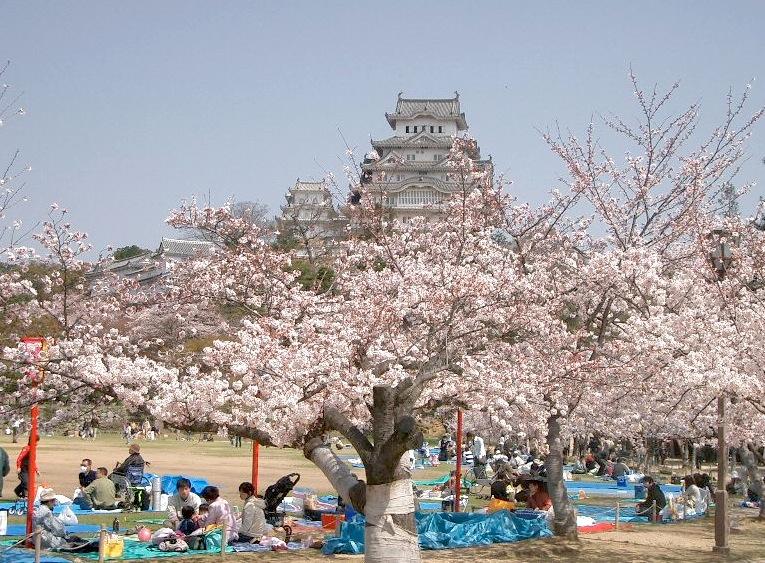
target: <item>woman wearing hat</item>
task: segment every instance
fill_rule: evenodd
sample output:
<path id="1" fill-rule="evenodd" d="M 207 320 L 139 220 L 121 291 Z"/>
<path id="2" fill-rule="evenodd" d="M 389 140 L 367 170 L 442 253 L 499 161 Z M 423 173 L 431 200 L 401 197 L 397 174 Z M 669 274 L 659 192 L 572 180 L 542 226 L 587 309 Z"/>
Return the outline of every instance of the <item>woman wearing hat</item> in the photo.
<path id="1" fill-rule="evenodd" d="M 67 543 L 66 532 L 63 522 L 53 515 L 53 510 L 57 501 L 55 494 L 52 490 L 47 490 L 40 495 L 40 506 L 34 511 L 34 526 L 41 528 L 41 546 L 45 549 L 58 549 Z"/>

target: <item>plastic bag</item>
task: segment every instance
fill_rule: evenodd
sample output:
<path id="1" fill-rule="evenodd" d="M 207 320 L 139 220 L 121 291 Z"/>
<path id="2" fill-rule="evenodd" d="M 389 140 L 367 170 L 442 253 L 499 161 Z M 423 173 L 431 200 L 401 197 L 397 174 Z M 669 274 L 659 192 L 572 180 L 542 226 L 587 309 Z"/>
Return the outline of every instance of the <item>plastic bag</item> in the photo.
<path id="1" fill-rule="evenodd" d="M 188 551 L 189 547 L 185 541 L 177 538 L 173 538 L 162 542 L 158 546 L 160 551 L 167 552 L 184 552 Z"/>
<path id="2" fill-rule="evenodd" d="M 115 534 L 109 534 L 104 543 L 104 554 L 105 558 L 122 558 L 124 551 L 124 540 L 122 537 Z"/>
<path id="3" fill-rule="evenodd" d="M 220 551 L 222 542 L 222 528 L 216 527 L 210 531 L 205 533 L 205 546 L 208 551 Z"/>
<path id="4" fill-rule="evenodd" d="M 62 512 L 57 516 L 60 521 L 66 525 L 75 525 L 79 523 L 77 517 L 70 506 L 66 506 Z"/>
<path id="5" fill-rule="evenodd" d="M 175 531 L 171 528 L 163 527 L 154 532 L 152 535 L 151 541 L 153 545 L 158 545 L 166 540 L 171 539 L 176 537 Z"/>

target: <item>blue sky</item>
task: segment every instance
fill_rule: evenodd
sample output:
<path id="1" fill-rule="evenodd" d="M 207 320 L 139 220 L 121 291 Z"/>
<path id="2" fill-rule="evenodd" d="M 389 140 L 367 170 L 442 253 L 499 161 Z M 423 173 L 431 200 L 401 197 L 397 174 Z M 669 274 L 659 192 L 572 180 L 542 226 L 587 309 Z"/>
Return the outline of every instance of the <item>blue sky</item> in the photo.
<path id="1" fill-rule="evenodd" d="M 548 150 L 537 131 L 557 124 L 580 133 L 598 112 L 637 117 L 627 74 L 630 64 L 646 85 L 682 80 L 678 101 L 702 103 L 703 125 L 722 116 L 727 88 L 741 89 L 754 78 L 751 110 L 765 103 L 764 39 L 765 1 L 521 2 L 250 2 L 230 1 L 47 2 L 5 1 L 0 22 L 0 58 L 13 61 L 4 80 L 23 93 L 27 116 L 0 129 L 0 163 L 17 147 L 34 170 L 28 177 L 30 202 L 20 211 L 28 224 L 43 215 L 52 200 L 71 209 L 72 221 L 90 234 L 96 248 L 134 243 L 153 248 L 169 229 L 162 224 L 169 210 L 186 196 L 209 193 L 217 203 L 232 195 L 241 200 L 259 199 L 276 211 L 294 178 L 321 178 L 324 167 L 341 172 L 344 147 L 339 132 L 363 154 L 370 138 L 390 135 L 383 112 L 393 110 L 397 92 L 413 97 L 448 97 L 458 89 L 472 134 L 514 182 L 512 189 L 522 200 L 541 201 L 565 170 Z M 765 171 L 765 131 L 762 125 L 756 131 L 742 179 L 761 180 Z M 743 204 L 746 213 L 765 186 L 763 181 Z"/>

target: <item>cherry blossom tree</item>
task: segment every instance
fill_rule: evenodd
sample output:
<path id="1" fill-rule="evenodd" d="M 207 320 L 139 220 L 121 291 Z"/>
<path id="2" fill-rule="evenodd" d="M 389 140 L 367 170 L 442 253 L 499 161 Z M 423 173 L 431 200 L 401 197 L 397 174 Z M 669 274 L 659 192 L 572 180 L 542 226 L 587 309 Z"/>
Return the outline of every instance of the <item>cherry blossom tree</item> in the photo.
<path id="1" fill-rule="evenodd" d="M 698 121 L 697 104 L 674 116 L 666 111 L 678 85 L 663 94 L 656 90 L 645 93 L 632 76 L 634 91 L 643 118 L 634 127 L 618 117 L 605 119 L 608 127 L 637 148 L 620 164 L 598 142 L 592 124 L 583 142 L 572 135 L 545 136 L 554 152 L 560 156 L 569 170 L 568 191 L 558 200 L 551 230 L 557 230 L 557 217 L 579 205 L 588 205 L 594 216 L 593 227 L 606 233 L 595 244 L 580 251 L 581 261 L 571 272 L 576 281 L 562 293 L 562 301 L 568 302 L 570 320 L 564 347 L 535 348 L 548 362 L 542 373 L 564 369 L 564 375 L 553 385 L 547 402 L 550 487 L 556 512 L 554 526 L 557 533 L 575 534 L 575 523 L 558 467 L 562 446 L 558 437 L 562 423 L 581 428 L 606 416 L 611 424 L 634 424 L 640 416 L 665 415 L 668 410 L 685 415 L 686 425 L 698 412 L 698 393 L 692 401 L 677 400 L 673 409 L 656 408 L 633 397 L 664 395 L 668 405 L 675 389 L 687 394 L 701 384 L 700 370 L 689 364 L 689 357 L 717 364 L 702 372 L 718 389 L 731 381 L 712 352 L 699 350 L 699 341 L 692 351 L 671 341 L 679 324 L 687 330 L 689 317 L 702 318 L 711 310 L 691 301 L 678 305 L 677 296 L 686 297 L 681 291 L 710 286 L 705 280 L 683 278 L 700 266 L 698 248 L 713 229 L 720 193 L 735 175 L 742 160 L 746 140 L 762 111 L 748 118 L 743 115 L 748 89 L 739 100 L 729 94 L 726 115 L 721 125 L 696 147 L 691 147 Z M 679 305 L 685 318 L 675 315 Z M 562 349 L 568 351 L 568 360 L 560 355 Z"/>
<path id="2" fill-rule="evenodd" d="M 499 387 L 498 375 L 480 373 L 472 366 L 492 353 L 494 343 L 509 337 L 524 321 L 525 300 L 515 284 L 520 278 L 515 257 L 495 234 L 502 221 L 502 197 L 458 145 L 453 156 L 455 167 L 465 171 L 464 189 L 442 208 L 443 220 L 433 222 L 389 223 L 377 213 L 372 198 L 362 198 L 360 213 L 375 220 L 359 223 L 361 234 L 341 244 L 343 252 L 332 265 L 336 273 L 329 288 L 304 289 L 291 265 L 292 258 L 268 245 L 256 228 L 212 255 L 183 266 L 173 273 L 177 298 L 217 300 L 240 308 L 245 317 L 235 340 L 217 341 L 207 351 L 202 365 L 190 367 L 154 406 L 172 424 L 184 427 L 226 427 L 231 432 L 249 435 L 264 443 L 302 447 L 306 456 L 319 466 L 343 497 L 367 517 L 366 557 L 370 561 L 419 559 L 410 474 L 400 462 L 403 454 L 423 441 L 417 422 L 419 412 L 431 413 L 444 404 L 468 404 L 468 397 L 487 380 Z M 221 241 L 231 232 L 241 233 L 242 223 L 227 209 L 200 208 L 191 203 L 172 215 L 169 222 L 177 227 L 219 230 Z M 355 447 L 366 469 L 366 482 L 356 479 L 320 437 L 331 430 L 341 433 Z"/>

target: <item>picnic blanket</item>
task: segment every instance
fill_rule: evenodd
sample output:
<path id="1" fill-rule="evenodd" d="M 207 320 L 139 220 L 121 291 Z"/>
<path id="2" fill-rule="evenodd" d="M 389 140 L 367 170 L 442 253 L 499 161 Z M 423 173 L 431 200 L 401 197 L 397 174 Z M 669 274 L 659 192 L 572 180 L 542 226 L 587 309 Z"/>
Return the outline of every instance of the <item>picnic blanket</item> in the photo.
<path id="1" fill-rule="evenodd" d="M 204 555 L 212 552 L 203 551 L 190 551 L 181 553 L 160 551 L 157 547 L 147 543 L 126 539 L 124 543 L 124 553 L 120 560 L 135 560 L 185 556 L 194 555 Z M 94 553 L 78 553 L 77 558 L 98 560 L 98 552 Z M 234 549 L 229 545 L 226 549 L 226 553 L 233 553 Z"/>
<path id="2" fill-rule="evenodd" d="M 74 525 L 67 525 L 66 528 L 68 534 L 81 534 L 94 533 L 100 531 L 100 526 L 91 524 L 78 524 Z M 7 527 L 7 531 L 6 535 L 11 536 L 26 536 L 26 524 L 9 524 Z"/>
<path id="3" fill-rule="evenodd" d="M 524 539 L 548 537 L 552 535 L 543 516 L 528 517 L 514 514 L 507 511 L 500 511 L 492 514 L 464 513 L 452 513 L 416 514 L 420 546 L 424 549 L 445 549 L 519 541 Z M 325 544 L 322 550 L 325 555 L 336 553 L 361 554 L 364 550 L 364 532 L 365 522 L 363 516 L 357 515 L 351 521 L 343 523 L 339 537 L 330 538 Z"/>
<path id="4" fill-rule="evenodd" d="M 33 550 L 28 549 L 16 548 L 6 549 L 0 548 L 0 560 L 3 563 L 34 563 L 35 559 Z M 60 557 L 43 554 L 42 553 L 40 561 L 42 563 L 71 563 L 71 561 Z"/>

